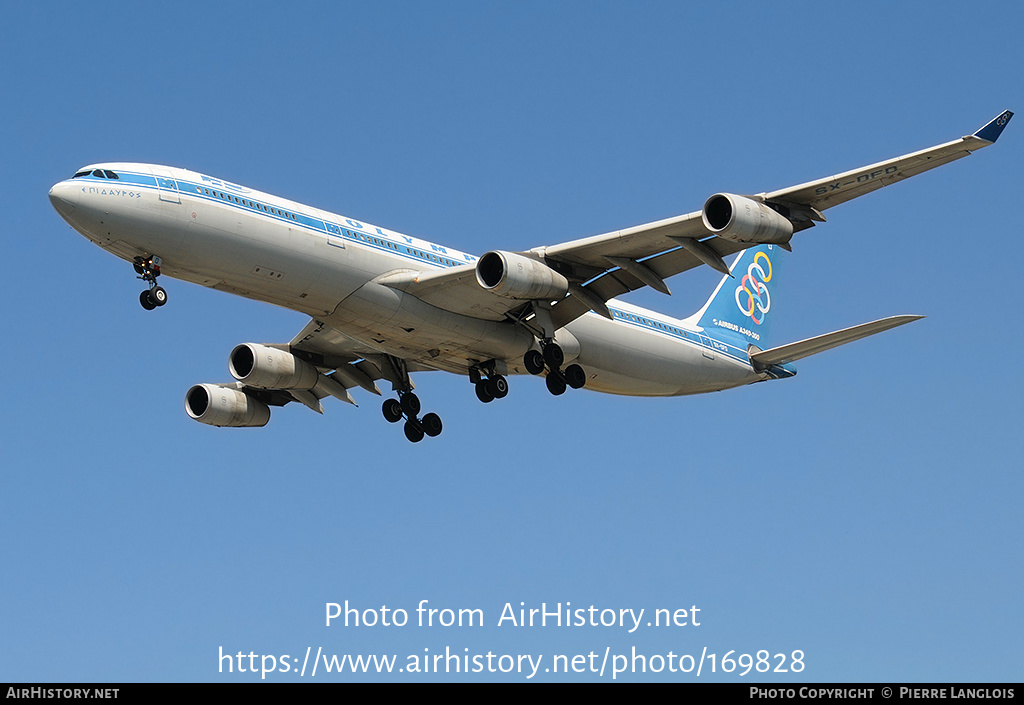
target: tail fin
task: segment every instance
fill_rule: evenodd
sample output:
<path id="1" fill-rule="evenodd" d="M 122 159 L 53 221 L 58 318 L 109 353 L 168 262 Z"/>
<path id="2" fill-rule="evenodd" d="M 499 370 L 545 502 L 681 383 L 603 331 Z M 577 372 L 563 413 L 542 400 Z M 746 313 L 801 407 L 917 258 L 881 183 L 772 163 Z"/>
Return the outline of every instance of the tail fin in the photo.
<path id="1" fill-rule="evenodd" d="M 724 277 L 703 307 L 687 320 L 716 335 L 724 333 L 726 337 L 733 337 L 744 348 L 751 344 L 763 349 L 769 339 L 768 333 L 776 310 L 775 292 L 778 280 L 779 263 L 785 256 L 781 247 L 770 245 L 760 245 L 748 249 L 739 254 L 730 267 L 730 275 Z"/>

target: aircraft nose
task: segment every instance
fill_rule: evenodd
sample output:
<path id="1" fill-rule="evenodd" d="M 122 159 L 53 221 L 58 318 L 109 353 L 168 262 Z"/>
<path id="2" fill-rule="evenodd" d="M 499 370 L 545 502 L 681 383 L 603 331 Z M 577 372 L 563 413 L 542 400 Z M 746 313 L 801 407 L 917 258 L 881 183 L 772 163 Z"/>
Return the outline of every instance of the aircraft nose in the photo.
<path id="1" fill-rule="evenodd" d="M 78 202 L 79 190 L 78 186 L 65 182 L 61 182 L 54 185 L 49 192 L 49 198 L 53 206 L 60 215 L 66 215 L 74 210 Z"/>

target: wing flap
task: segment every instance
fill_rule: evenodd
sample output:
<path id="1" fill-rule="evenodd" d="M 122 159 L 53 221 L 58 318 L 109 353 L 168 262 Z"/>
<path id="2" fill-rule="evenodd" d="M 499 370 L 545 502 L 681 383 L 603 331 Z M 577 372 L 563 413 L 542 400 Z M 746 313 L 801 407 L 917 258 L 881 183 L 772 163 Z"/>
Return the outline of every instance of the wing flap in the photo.
<path id="1" fill-rule="evenodd" d="M 346 390 L 357 385 L 375 395 L 382 394 L 374 381 L 382 377 L 375 366 L 368 364 L 365 357 L 380 353 L 375 350 L 369 349 L 336 329 L 314 318 L 310 320 L 288 345 L 289 351 L 303 353 L 307 360 L 322 368 L 334 368 L 334 372 L 325 376 L 326 381 L 320 398 L 328 394 L 348 403 L 356 404 Z"/>
<path id="2" fill-rule="evenodd" d="M 671 276 L 705 264 L 692 252 L 673 241 L 674 249 L 640 261 L 662 280 Z M 606 301 L 647 285 L 637 277 L 622 269 L 606 272 L 583 287 L 587 293 Z M 581 316 L 593 308 L 571 294 L 552 307 L 552 319 L 556 328 L 561 327 Z M 745 245 L 718 238 L 711 238 L 700 243 L 722 258 L 741 250 L 746 249 Z"/>

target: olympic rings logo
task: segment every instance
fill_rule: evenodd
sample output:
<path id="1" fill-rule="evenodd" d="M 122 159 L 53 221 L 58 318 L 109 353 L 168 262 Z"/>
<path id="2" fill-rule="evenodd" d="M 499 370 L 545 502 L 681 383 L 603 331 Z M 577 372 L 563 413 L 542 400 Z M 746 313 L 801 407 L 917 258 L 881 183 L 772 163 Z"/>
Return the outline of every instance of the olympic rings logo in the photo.
<path id="1" fill-rule="evenodd" d="M 773 272 L 771 262 L 767 255 L 763 252 L 758 252 L 735 291 L 735 298 L 737 306 L 743 315 L 752 319 L 755 324 L 761 324 L 770 309 L 770 295 L 766 283 L 771 281 Z"/>

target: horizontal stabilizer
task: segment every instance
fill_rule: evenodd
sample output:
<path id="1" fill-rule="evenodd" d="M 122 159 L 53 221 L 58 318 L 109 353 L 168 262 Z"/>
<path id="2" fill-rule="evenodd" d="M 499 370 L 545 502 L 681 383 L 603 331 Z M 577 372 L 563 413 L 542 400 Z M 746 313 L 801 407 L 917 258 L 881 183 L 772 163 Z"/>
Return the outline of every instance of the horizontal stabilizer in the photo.
<path id="1" fill-rule="evenodd" d="M 755 352 L 750 355 L 751 362 L 758 368 L 785 364 L 902 325 L 918 320 L 924 317 L 920 315 L 901 315 L 882 319 L 849 328 L 762 351 Z"/>

